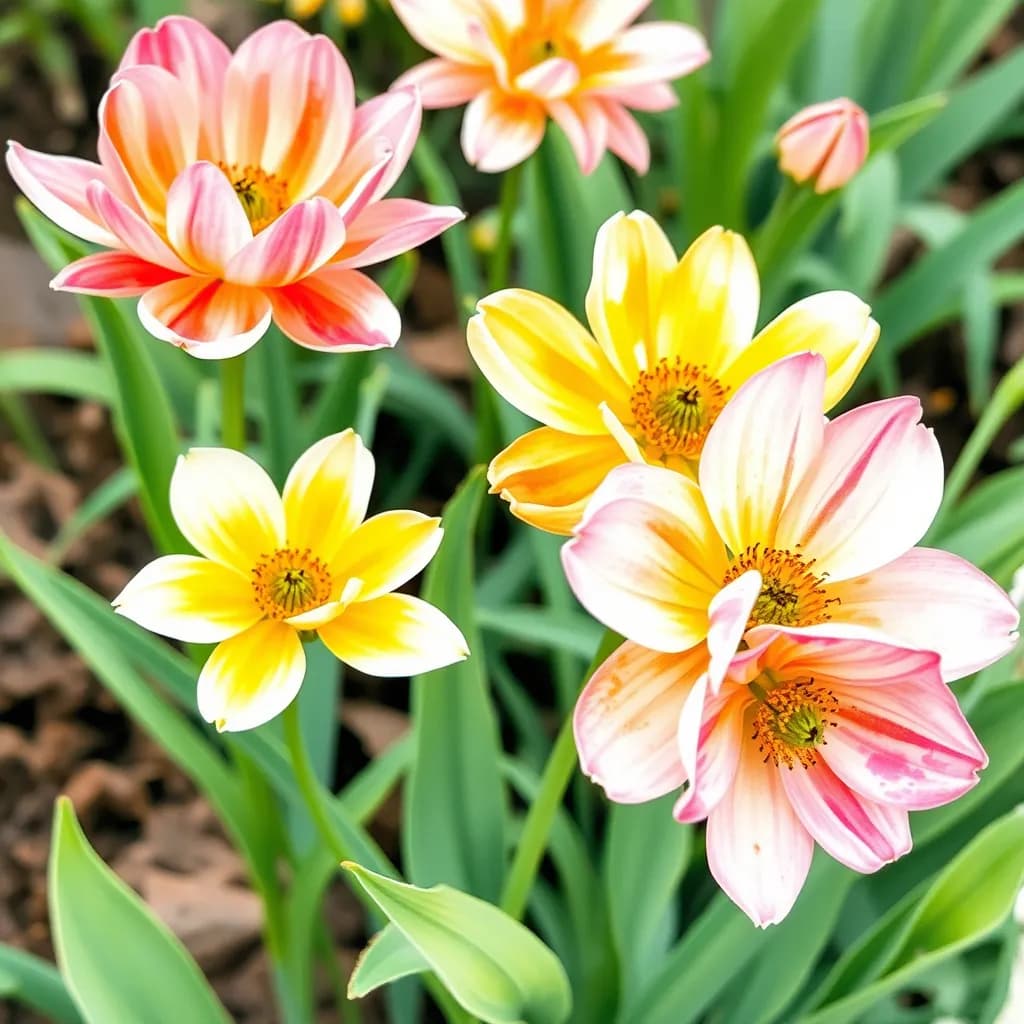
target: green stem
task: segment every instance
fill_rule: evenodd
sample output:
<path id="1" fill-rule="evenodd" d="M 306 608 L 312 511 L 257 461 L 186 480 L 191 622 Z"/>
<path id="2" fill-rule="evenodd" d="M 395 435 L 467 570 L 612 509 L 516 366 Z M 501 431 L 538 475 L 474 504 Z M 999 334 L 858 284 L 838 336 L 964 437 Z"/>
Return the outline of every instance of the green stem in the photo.
<path id="1" fill-rule="evenodd" d="M 513 221 L 518 202 L 524 164 L 520 163 L 506 172 L 502 180 L 499 202 L 499 220 L 497 241 L 490 263 L 488 278 L 488 288 L 490 292 L 495 292 L 508 286 L 509 282 L 513 237 Z"/>
<path id="2" fill-rule="evenodd" d="M 245 447 L 246 439 L 244 397 L 245 375 L 245 356 L 243 354 L 221 361 L 221 435 L 222 443 L 225 447 L 243 451 Z"/>

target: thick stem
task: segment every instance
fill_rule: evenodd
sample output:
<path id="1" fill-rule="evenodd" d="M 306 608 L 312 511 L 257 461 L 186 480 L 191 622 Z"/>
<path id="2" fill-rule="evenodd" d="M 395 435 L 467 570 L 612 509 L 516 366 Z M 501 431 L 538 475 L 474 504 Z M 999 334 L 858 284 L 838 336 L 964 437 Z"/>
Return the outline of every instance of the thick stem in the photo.
<path id="1" fill-rule="evenodd" d="M 506 172 L 503 177 L 500 191 L 498 237 L 489 267 L 488 286 L 490 293 L 508 287 L 513 243 L 513 221 L 518 202 L 524 164 L 519 164 Z"/>
<path id="2" fill-rule="evenodd" d="M 245 356 L 243 354 L 221 361 L 221 439 L 224 447 L 244 451 L 246 439 L 244 397 L 245 375 Z"/>

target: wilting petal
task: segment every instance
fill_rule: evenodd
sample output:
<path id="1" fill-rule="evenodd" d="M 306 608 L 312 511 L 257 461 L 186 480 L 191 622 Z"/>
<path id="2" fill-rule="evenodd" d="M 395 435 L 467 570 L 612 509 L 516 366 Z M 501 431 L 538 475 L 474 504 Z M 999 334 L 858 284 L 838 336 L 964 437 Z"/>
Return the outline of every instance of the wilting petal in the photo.
<path id="1" fill-rule="evenodd" d="M 261 557 L 284 546 L 286 536 L 284 511 L 281 500 L 271 479 L 257 463 L 243 454 L 227 448 L 192 448 L 178 459 L 170 484 L 170 507 L 175 520 L 187 540 L 201 553 L 214 561 L 248 575 Z"/>
<path id="2" fill-rule="evenodd" d="M 348 430 L 320 439 L 301 455 L 290 471 L 283 490 L 283 498 L 288 544 L 299 549 L 309 548 L 324 562 L 331 563 L 365 517 L 374 479 L 375 467 L 373 456 L 353 430 Z"/>
<path id="3" fill-rule="evenodd" d="M 851 790 L 839 780 L 825 762 L 820 759 L 811 769 L 798 766 L 792 770 L 780 769 L 781 782 L 788 798 L 803 825 L 820 846 L 835 859 L 853 870 L 863 873 L 874 872 L 908 852 L 912 845 L 908 816 L 905 810 L 865 799 Z"/>
<path id="4" fill-rule="evenodd" d="M 50 286 L 56 290 L 106 296 L 111 298 L 137 296 L 156 286 L 178 278 L 176 273 L 121 251 L 106 251 L 83 257 L 70 264 L 57 274 Z"/>
<path id="5" fill-rule="evenodd" d="M 493 72 L 487 67 L 469 65 L 442 58 L 433 58 L 416 65 L 398 78 L 392 87 L 397 89 L 414 87 L 418 89 L 423 106 L 429 110 L 464 105 L 495 82 Z"/>
<path id="6" fill-rule="evenodd" d="M 588 176 L 596 168 L 607 148 L 608 126 L 601 103 L 596 99 L 584 95 L 562 100 L 548 102 L 548 113 L 564 132 L 571 146 L 582 173 Z"/>
<path id="7" fill-rule="evenodd" d="M 588 50 L 610 39 L 635 20 L 650 4 L 651 0 L 588 0 L 588 2 L 572 4 L 567 29 L 582 49 Z"/>
<path id="8" fill-rule="evenodd" d="M 387 594 L 373 600 L 350 605 L 343 614 L 319 630 L 319 636 L 336 657 L 356 669 L 369 675 L 404 677 L 432 671 L 468 657 L 469 653 L 463 634 L 442 612 L 420 599 L 404 594 Z"/>
<path id="9" fill-rule="evenodd" d="M 650 148 L 646 133 L 634 117 L 630 114 L 622 103 L 612 99 L 602 98 L 600 103 L 607 125 L 607 148 L 634 169 L 640 175 L 646 175 L 650 164 Z"/>
<path id="10" fill-rule="evenodd" d="M 95 180 L 108 185 L 108 172 L 100 165 L 76 158 L 53 156 L 37 152 L 12 141 L 8 143 L 6 162 L 12 178 L 31 203 L 58 226 L 83 239 L 105 246 L 117 246 L 117 239 L 98 219 L 87 197 L 88 186 Z"/>
<path id="11" fill-rule="evenodd" d="M 487 473 L 492 493 L 498 493 L 509 503 L 511 513 L 531 525 L 550 532 L 569 535 L 580 521 L 585 507 L 595 490 L 611 469 L 623 463 L 624 458 L 618 444 L 607 436 L 587 436 L 568 434 L 550 427 L 542 427 L 522 435 L 492 460 Z"/>
<path id="12" fill-rule="evenodd" d="M 756 336 L 751 344 L 725 370 L 722 379 L 729 386 L 738 387 L 748 378 L 779 359 L 804 351 L 816 352 L 825 358 L 827 370 L 823 411 L 830 409 L 847 393 L 872 351 L 879 335 L 879 325 L 870 316 L 870 308 L 850 292 L 835 291 L 816 294 L 803 299 L 786 309 Z"/>
<path id="13" fill-rule="evenodd" d="M 599 406 L 608 400 L 623 406 L 627 397 L 626 385 L 612 367 L 599 345 L 563 307 L 542 295 L 520 289 L 507 289 L 490 295 L 478 303 L 478 313 L 468 322 L 468 341 L 471 354 L 486 377 L 505 399 L 539 421 L 565 432 L 595 435 L 606 433 Z"/>
<path id="14" fill-rule="evenodd" d="M 176 274 L 183 275 L 191 273 L 190 267 L 183 263 L 145 219 L 100 182 L 89 184 L 87 191 L 89 200 L 97 217 L 117 239 L 117 248 L 124 248 L 144 260 L 167 268 Z"/>
<path id="15" fill-rule="evenodd" d="M 427 49 L 456 62 L 472 64 L 480 62 L 479 51 L 470 34 L 469 27 L 476 13 L 476 5 L 459 2 L 440 5 L 431 0 L 393 0 L 392 7 L 411 36 Z"/>
<path id="16" fill-rule="evenodd" d="M 345 242 L 334 258 L 335 265 L 348 268 L 357 268 L 378 263 L 416 248 L 435 237 L 454 224 L 464 219 L 465 214 L 456 207 L 434 205 L 411 199 L 394 198 L 380 200 L 367 206 L 348 227 Z"/>
<path id="17" fill-rule="evenodd" d="M 156 559 L 141 570 L 112 602 L 118 613 L 153 632 L 189 643 L 216 643 L 247 629 L 261 618 L 261 612 L 255 603 L 253 589 L 249 578 L 236 570 L 204 558 L 186 555 L 168 555 Z"/>
<path id="18" fill-rule="evenodd" d="M 595 242 L 592 279 L 586 298 L 587 316 L 594 335 L 611 362 L 625 381 L 632 383 L 643 369 L 655 361 L 653 341 L 665 284 L 677 261 L 673 248 L 662 230 L 650 216 L 642 211 L 634 211 L 629 214 L 616 213 L 599 229 Z M 638 363 L 638 351 L 644 354 L 644 367 Z"/>
<path id="19" fill-rule="evenodd" d="M 785 359 L 752 377 L 732 398 L 707 434 L 699 466 L 700 485 L 710 514 L 729 549 L 737 554 L 757 542 L 770 547 L 786 546 L 776 539 L 780 518 L 808 468 L 812 466 L 821 449 L 824 430 L 822 399 L 826 366 L 820 355 L 804 354 Z"/>
<path id="20" fill-rule="evenodd" d="M 755 745 L 746 743 L 743 749 L 733 785 L 709 815 L 707 829 L 707 850 L 710 872 L 729 896 L 759 928 L 779 922 L 789 913 L 806 879 L 813 853 L 813 840 L 796 815 L 783 789 L 779 771 L 774 765 L 764 765 Z"/>
<path id="21" fill-rule="evenodd" d="M 258 623 L 245 632 L 219 644 L 208 659 L 199 676 L 197 694 L 198 708 L 204 719 L 216 723 L 220 731 L 239 731 L 254 728 L 271 720 L 283 711 L 298 694 L 305 674 L 305 655 L 297 632 L 283 622 L 270 620 Z"/>
<path id="22" fill-rule="evenodd" d="M 685 778 L 675 739 L 681 708 L 708 659 L 703 644 L 681 654 L 661 654 L 627 641 L 601 664 L 580 694 L 574 713 L 574 732 L 582 771 L 605 790 L 608 798 L 625 804 L 649 801 L 677 789 Z"/>
<path id="23" fill-rule="evenodd" d="M 267 291 L 273 306 L 274 320 L 285 334 L 303 347 L 336 352 L 356 351 L 394 346 L 401 332 L 401 319 L 397 310 L 380 287 L 368 277 L 356 271 L 333 266 L 328 266 L 294 284 Z"/>
<path id="24" fill-rule="evenodd" d="M 270 305 L 265 296 L 257 290 L 235 285 L 207 277 L 183 277 L 172 280 L 145 293 L 139 301 L 138 314 L 143 326 L 156 337 L 184 348 L 193 356 L 206 359 L 228 358 L 248 350 L 263 336 L 271 320 Z"/>
<path id="25" fill-rule="evenodd" d="M 1019 613 L 1004 591 L 987 576 L 965 560 L 947 552 L 925 548 L 913 548 L 895 560 L 870 573 L 830 587 L 830 595 L 840 598 L 842 619 L 885 632 L 899 642 L 940 654 L 942 676 L 948 683 L 987 666 L 1009 652 L 1016 643 Z"/>
<path id="26" fill-rule="evenodd" d="M 708 632 L 708 605 L 718 590 L 725 572 L 725 555 L 704 510 L 696 485 L 678 473 L 646 466 L 627 465 L 615 469 L 596 492 L 573 539 L 562 550 L 563 567 L 574 593 L 588 611 L 604 624 L 640 644 L 662 652 L 684 651 L 702 641 Z"/>
<path id="27" fill-rule="evenodd" d="M 181 172 L 170 188 L 167 199 L 167 235 L 178 254 L 193 268 L 203 274 L 221 275 L 233 256 L 252 240 L 252 231 L 244 210 L 228 178 L 217 166 L 208 162 L 196 162 Z"/>
<path id="28" fill-rule="evenodd" d="M 858 407 L 832 421 L 825 428 L 819 456 L 805 473 L 779 523 L 775 546 L 786 548 L 799 547 L 806 557 L 815 559 L 832 583 L 870 572 L 903 554 L 923 536 L 940 506 L 943 484 L 942 454 L 931 430 L 920 424 L 921 410 L 919 399 L 907 396 Z"/>
<path id="29" fill-rule="evenodd" d="M 602 53 L 603 69 L 587 77 L 582 84 L 582 88 L 599 88 L 610 85 L 620 86 L 643 85 L 684 76 L 705 64 L 710 56 L 706 41 L 700 33 L 689 26 L 673 22 L 648 22 L 629 28 L 614 39 Z"/>
<path id="30" fill-rule="evenodd" d="M 511 96 L 498 89 L 488 89 L 475 97 L 466 108 L 461 133 L 461 144 L 467 162 L 484 172 L 499 173 L 519 164 L 534 152 L 542 140 L 546 124 L 546 111 L 538 100 Z"/>

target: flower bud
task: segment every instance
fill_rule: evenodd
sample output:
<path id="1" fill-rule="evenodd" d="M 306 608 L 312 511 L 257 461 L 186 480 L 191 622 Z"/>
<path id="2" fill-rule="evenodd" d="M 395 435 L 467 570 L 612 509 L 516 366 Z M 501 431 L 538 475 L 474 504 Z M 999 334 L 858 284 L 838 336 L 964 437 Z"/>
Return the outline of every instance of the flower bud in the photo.
<path id="1" fill-rule="evenodd" d="M 779 128 L 775 141 L 781 170 L 799 183 L 812 181 L 816 193 L 821 194 L 841 187 L 853 177 L 863 164 L 868 150 L 868 116 L 862 108 L 846 97 L 805 107 Z"/>

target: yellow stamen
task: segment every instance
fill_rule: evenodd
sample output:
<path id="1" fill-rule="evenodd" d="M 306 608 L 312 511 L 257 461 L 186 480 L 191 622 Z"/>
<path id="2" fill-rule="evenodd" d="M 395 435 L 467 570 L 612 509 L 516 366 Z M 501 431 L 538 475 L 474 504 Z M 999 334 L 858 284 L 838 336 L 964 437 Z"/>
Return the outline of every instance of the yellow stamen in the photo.
<path id="1" fill-rule="evenodd" d="M 252 584 L 257 605 L 269 619 L 284 619 L 322 605 L 331 598 L 331 578 L 326 566 L 307 549 L 303 550 L 284 548 L 262 556 L 252 571 Z"/>
<path id="2" fill-rule="evenodd" d="M 228 165 L 221 162 L 219 166 L 231 183 L 251 225 L 253 232 L 257 233 L 274 221 L 291 205 L 288 193 L 288 182 L 253 165 Z"/>
<path id="3" fill-rule="evenodd" d="M 806 769 L 817 764 L 815 749 L 827 743 L 826 731 L 837 723 L 830 717 L 838 709 L 838 701 L 832 691 L 814 684 L 814 678 L 796 678 L 767 689 L 757 681 L 750 683 L 749 688 L 758 701 L 758 707 L 754 715 L 752 739 L 757 742 L 765 763 L 772 761 L 776 765 L 783 765 L 791 770 L 799 763 Z"/>

